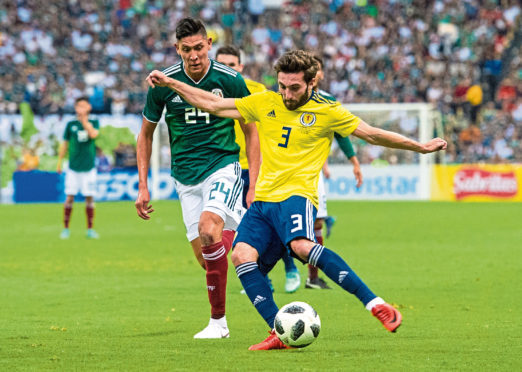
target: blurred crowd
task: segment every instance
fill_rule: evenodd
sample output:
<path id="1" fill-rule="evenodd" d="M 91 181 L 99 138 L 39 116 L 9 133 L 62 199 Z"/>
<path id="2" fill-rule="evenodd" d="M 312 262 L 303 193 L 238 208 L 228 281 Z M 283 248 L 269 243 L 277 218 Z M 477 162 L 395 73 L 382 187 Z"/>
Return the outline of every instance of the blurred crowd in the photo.
<path id="1" fill-rule="evenodd" d="M 202 1 L 180 0 L 66 0 L 42 5 L 39 0 L 14 0 L 3 4 L 0 13 L 0 114 L 17 112 L 19 102 L 29 102 L 36 115 L 72 112 L 74 100 L 85 93 L 89 96 L 95 112 L 118 114 L 141 112 L 146 94 L 144 78 L 149 70 L 170 66 L 179 60 L 173 46 L 176 22 L 185 15 L 201 18 L 208 26 L 209 34 L 218 45 L 233 43 L 244 51 L 245 75 L 264 84 L 269 88 L 278 89 L 271 65 L 283 52 L 297 48 L 307 49 L 323 57 L 326 71 L 323 87 L 344 103 L 429 102 L 442 114 L 441 122 L 450 144 L 446 157 L 449 162 L 501 161 L 522 161 L 522 22 L 520 1 L 514 0 L 305 0 L 281 1 L 282 7 L 268 9 L 261 0 L 214 0 Z"/>

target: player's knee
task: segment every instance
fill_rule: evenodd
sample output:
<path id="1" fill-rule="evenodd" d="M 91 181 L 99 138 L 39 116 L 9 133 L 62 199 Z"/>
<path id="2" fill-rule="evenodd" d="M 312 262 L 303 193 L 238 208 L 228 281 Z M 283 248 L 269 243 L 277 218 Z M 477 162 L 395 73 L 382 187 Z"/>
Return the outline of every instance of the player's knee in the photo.
<path id="1" fill-rule="evenodd" d="M 309 253 L 315 244 L 316 243 L 314 243 L 307 239 L 295 239 L 297 240 L 293 240 L 290 244 L 290 247 L 295 254 L 300 258 L 305 261 L 307 261 Z"/>
<path id="2" fill-rule="evenodd" d="M 321 230 L 323 227 L 323 219 L 319 218 L 318 217 L 314 223 L 314 230 Z"/>
<path id="3" fill-rule="evenodd" d="M 233 265 L 237 267 L 237 266 L 247 262 L 256 262 L 258 258 L 257 251 L 252 247 L 247 244 L 243 243 L 238 243 L 235 247 L 232 253 L 231 258 Z"/>
<path id="4" fill-rule="evenodd" d="M 90 208 L 94 208 L 94 198 L 92 197 L 86 197 L 85 202 L 86 202 L 86 206 Z"/>
<path id="5" fill-rule="evenodd" d="M 72 208 L 74 201 L 74 196 L 68 195 L 66 198 L 65 203 L 65 207 L 68 208 Z"/>
<path id="6" fill-rule="evenodd" d="M 199 235 L 201 239 L 201 243 L 204 245 L 210 245 L 218 242 L 221 238 L 224 223 L 220 217 L 212 213 L 203 212 L 200 219 L 198 227 Z"/>
<path id="7" fill-rule="evenodd" d="M 210 229 L 207 225 L 206 227 L 199 230 L 199 235 L 201 239 L 202 244 L 206 246 L 211 245 L 217 242 L 219 238 L 217 237 L 219 236 L 218 232 L 214 229 L 210 227 Z"/>

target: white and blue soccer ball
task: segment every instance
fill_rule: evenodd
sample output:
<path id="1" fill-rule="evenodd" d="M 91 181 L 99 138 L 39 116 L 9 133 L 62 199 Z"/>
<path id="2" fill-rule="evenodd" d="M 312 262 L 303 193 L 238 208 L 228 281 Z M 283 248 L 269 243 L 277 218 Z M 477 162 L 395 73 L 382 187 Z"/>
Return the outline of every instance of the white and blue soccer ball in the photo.
<path id="1" fill-rule="evenodd" d="M 292 347 L 301 348 L 310 345 L 318 337 L 321 327 L 320 317 L 312 306 L 304 302 L 300 302 L 296 301 L 281 307 L 275 318 L 274 325 L 275 331 L 278 337 L 284 344 Z"/>

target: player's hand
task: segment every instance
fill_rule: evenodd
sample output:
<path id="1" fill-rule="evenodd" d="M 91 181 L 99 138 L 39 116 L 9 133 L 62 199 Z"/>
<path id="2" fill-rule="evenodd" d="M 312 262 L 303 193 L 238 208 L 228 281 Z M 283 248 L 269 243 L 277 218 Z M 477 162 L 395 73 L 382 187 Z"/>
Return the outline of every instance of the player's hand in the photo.
<path id="1" fill-rule="evenodd" d="M 255 188 L 249 188 L 249 189 L 246 196 L 246 200 L 247 208 L 249 208 L 253 202 L 255 197 Z"/>
<path id="2" fill-rule="evenodd" d="M 447 142 L 441 138 L 435 138 L 431 140 L 424 144 L 424 148 L 422 152 L 424 154 L 438 151 L 447 149 Z"/>
<path id="3" fill-rule="evenodd" d="M 62 171 L 61 164 L 58 164 L 56 170 L 58 174 L 61 174 Z"/>
<path id="4" fill-rule="evenodd" d="M 150 213 L 154 212 L 154 210 L 150 204 L 149 205 L 150 199 L 150 195 L 148 189 L 144 189 L 139 191 L 137 199 L 135 203 L 135 208 L 136 206 L 138 216 L 143 219 L 145 220 L 149 220 L 150 218 Z"/>
<path id="5" fill-rule="evenodd" d="M 330 179 L 331 175 L 331 173 L 329 169 L 328 163 L 326 162 L 325 162 L 322 169 L 324 177 L 327 179 Z"/>
<path id="6" fill-rule="evenodd" d="M 168 86 L 168 83 L 169 85 L 171 79 L 166 76 L 165 74 L 160 71 L 156 70 L 155 70 L 150 73 L 146 79 L 147 83 L 153 88 L 157 86 L 162 87 Z"/>
<path id="7" fill-rule="evenodd" d="M 360 166 L 354 166 L 353 169 L 353 173 L 357 182 L 356 185 L 357 188 L 359 188 L 362 186 L 363 182 L 363 177 Z"/>

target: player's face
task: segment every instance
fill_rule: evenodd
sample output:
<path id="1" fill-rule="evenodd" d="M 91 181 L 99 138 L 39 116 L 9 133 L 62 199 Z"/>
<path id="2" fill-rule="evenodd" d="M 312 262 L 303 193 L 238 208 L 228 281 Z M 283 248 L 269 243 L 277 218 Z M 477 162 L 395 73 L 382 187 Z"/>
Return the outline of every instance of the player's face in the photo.
<path id="1" fill-rule="evenodd" d="M 92 108 L 92 107 L 88 101 L 82 100 L 75 103 L 75 112 L 79 115 L 89 114 Z"/>
<path id="2" fill-rule="evenodd" d="M 288 73 L 278 72 L 278 78 L 279 92 L 281 93 L 284 103 L 287 109 L 292 111 L 305 104 L 309 98 L 311 93 L 311 90 L 315 82 L 315 78 L 307 84 L 304 79 L 304 72 L 294 73 Z"/>
<path id="3" fill-rule="evenodd" d="M 243 69 L 244 65 L 239 63 L 239 59 L 237 56 L 226 54 L 219 54 L 216 59 L 219 62 L 231 68 L 240 73 L 244 70 Z"/>
<path id="4" fill-rule="evenodd" d="M 212 39 L 200 34 L 196 34 L 180 39 L 175 45 L 177 52 L 183 60 L 187 74 L 194 79 L 200 79 L 206 72 L 209 65 L 208 53 L 212 45 Z"/>

